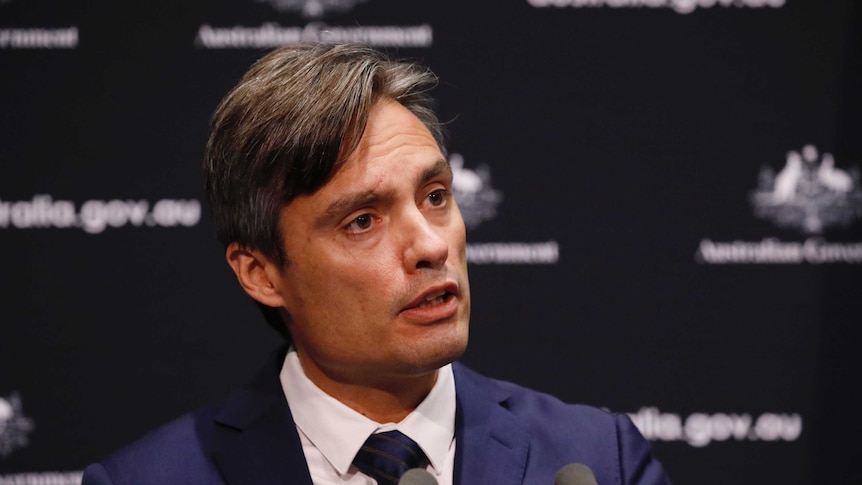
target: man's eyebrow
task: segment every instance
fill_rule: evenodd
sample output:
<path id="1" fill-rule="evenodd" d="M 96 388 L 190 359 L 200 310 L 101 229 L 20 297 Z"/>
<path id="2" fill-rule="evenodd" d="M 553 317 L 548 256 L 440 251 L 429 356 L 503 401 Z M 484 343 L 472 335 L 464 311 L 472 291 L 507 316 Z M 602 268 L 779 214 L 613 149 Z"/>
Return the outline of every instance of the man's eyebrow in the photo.
<path id="1" fill-rule="evenodd" d="M 322 227 L 331 225 L 332 221 L 339 219 L 346 213 L 361 207 L 376 205 L 381 201 L 394 198 L 396 194 L 387 190 L 380 191 L 376 190 L 371 190 L 345 194 L 336 200 L 328 206 L 315 220 L 315 226 Z M 421 173 L 418 181 L 417 186 L 423 186 L 439 176 L 447 174 L 451 177 L 451 168 L 447 160 L 439 159 Z"/>
<path id="2" fill-rule="evenodd" d="M 441 158 L 437 160 L 434 164 L 425 170 L 420 178 L 420 185 L 424 185 L 440 175 L 446 174 L 451 176 L 452 172 L 449 162 Z"/>
<path id="3" fill-rule="evenodd" d="M 332 222 L 339 219 L 346 213 L 354 210 L 358 208 L 376 204 L 380 201 L 394 196 L 386 192 L 371 190 L 346 194 L 330 204 L 321 215 L 315 219 L 315 226 L 322 227 L 330 225 Z"/>

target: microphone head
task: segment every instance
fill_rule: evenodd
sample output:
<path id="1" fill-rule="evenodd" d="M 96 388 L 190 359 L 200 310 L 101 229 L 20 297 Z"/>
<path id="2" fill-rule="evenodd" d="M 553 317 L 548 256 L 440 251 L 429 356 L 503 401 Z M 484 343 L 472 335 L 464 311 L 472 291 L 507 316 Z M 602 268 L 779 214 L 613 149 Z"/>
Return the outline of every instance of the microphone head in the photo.
<path id="1" fill-rule="evenodd" d="M 573 463 L 565 466 L 559 470 L 555 477 L 554 482 L 555 485 L 597 485 L 597 482 L 593 473 L 589 467 L 580 463 Z"/>
<path id="2" fill-rule="evenodd" d="M 399 485 L 437 485 L 437 481 L 427 470 L 419 468 L 413 468 L 404 473 L 398 482 Z"/>

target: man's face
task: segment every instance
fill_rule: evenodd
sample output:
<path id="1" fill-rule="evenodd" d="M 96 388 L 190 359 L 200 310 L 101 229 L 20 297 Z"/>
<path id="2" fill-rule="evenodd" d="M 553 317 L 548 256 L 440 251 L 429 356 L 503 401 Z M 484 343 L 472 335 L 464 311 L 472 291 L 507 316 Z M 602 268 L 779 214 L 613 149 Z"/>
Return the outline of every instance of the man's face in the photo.
<path id="1" fill-rule="evenodd" d="M 382 101 L 373 108 L 358 148 L 327 184 L 313 194 L 296 198 L 281 210 L 280 222 L 289 262 L 275 284 L 290 317 L 289 329 L 306 372 L 312 375 L 321 372 L 331 379 L 349 383 L 378 384 L 429 373 L 461 356 L 467 345 L 470 304 L 465 249 L 465 226 L 452 194 L 452 173 L 429 130 L 408 110 L 394 101 Z"/>

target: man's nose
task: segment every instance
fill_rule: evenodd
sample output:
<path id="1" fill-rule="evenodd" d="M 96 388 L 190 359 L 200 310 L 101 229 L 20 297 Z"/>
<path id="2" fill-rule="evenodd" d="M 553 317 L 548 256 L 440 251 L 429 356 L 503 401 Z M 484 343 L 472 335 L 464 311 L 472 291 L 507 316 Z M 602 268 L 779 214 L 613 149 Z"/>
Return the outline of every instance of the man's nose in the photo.
<path id="1" fill-rule="evenodd" d="M 448 243 L 444 236 L 444 227 L 431 223 L 419 209 L 415 208 L 405 215 L 404 226 L 404 237 L 405 247 L 404 259 L 406 268 L 409 273 L 423 268 L 437 269 L 443 267 L 448 258 L 449 252 Z"/>

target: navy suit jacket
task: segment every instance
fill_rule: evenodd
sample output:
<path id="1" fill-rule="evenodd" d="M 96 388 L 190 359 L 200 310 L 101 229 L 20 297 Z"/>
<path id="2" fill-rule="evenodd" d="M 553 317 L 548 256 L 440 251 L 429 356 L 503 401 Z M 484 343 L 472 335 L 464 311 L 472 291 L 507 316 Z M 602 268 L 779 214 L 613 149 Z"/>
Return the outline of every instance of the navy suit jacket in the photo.
<path id="1" fill-rule="evenodd" d="M 626 415 L 616 415 L 588 406 L 565 404 L 551 396 L 480 375 L 456 362 L 453 367 L 457 395 L 455 485 L 551 485 L 558 470 L 569 463 L 583 463 L 592 469 L 599 485 L 649 485 L 670 484 L 660 464 L 652 455 L 650 446 Z M 280 352 L 252 382 L 220 403 L 186 415 L 154 431 L 99 463 L 86 467 L 82 485 L 127 485 L 204 484 L 256 485 L 312 484 L 299 437 L 279 379 L 284 353 Z"/>

